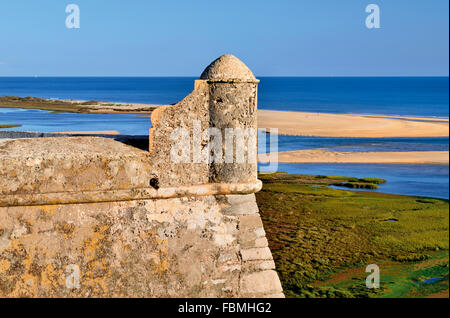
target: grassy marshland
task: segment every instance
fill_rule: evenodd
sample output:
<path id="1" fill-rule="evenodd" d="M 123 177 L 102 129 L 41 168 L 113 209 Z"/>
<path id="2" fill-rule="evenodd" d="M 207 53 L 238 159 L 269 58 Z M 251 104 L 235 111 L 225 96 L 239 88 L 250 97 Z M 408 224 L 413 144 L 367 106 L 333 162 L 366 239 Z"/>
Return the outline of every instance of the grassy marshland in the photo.
<path id="1" fill-rule="evenodd" d="M 381 184 L 386 183 L 386 180 L 385 179 L 377 178 L 363 178 L 358 180 L 361 182 L 377 184 Z"/>
<path id="2" fill-rule="evenodd" d="M 448 287 L 449 209 L 448 200 L 403 196 L 369 192 L 339 190 L 328 187 L 339 182 L 362 182 L 358 178 L 294 175 L 278 173 L 268 175 L 259 175 L 264 184 L 262 191 L 256 195 L 270 245 L 285 292 L 287 297 L 416 297 L 448 295 Z M 365 288 L 365 267 L 369 264 L 376 264 L 380 267 L 381 281 L 381 288 L 376 290 Z M 432 277 L 439 278 L 436 282 L 427 284 L 423 282 Z"/>
<path id="3" fill-rule="evenodd" d="M 336 186 L 340 186 L 349 188 L 368 189 L 378 189 L 378 185 L 373 183 L 365 182 L 344 182 L 335 184 Z"/>
<path id="4" fill-rule="evenodd" d="M 314 178 L 319 179 L 323 179 L 341 181 L 337 183 L 333 183 L 332 185 L 351 188 L 366 189 L 378 189 L 378 185 L 386 182 L 386 180 L 379 178 L 363 178 L 361 179 L 353 177 L 331 176 L 327 176 L 319 175 Z"/>

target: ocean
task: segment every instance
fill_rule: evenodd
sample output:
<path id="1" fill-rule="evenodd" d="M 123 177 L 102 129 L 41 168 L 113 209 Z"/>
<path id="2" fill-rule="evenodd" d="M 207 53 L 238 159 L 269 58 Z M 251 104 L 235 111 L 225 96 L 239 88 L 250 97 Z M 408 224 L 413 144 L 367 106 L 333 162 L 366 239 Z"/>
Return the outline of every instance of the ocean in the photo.
<path id="1" fill-rule="evenodd" d="M 352 114 L 392 115 L 443 118 L 449 118 L 449 77 L 331 77 L 262 77 L 259 88 L 258 105 L 259 109 Z M 17 77 L 13 78 L 0 77 L 0 96 L 28 96 L 48 98 L 155 104 L 172 104 L 182 99 L 192 90 L 195 78 L 183 77 L 162 77 L 158 78 L 130 77 L 120 77 L 54 78 L 50 77 L 24 78 Z M 279 164 L 278 170 L 294 173 L 355 176 L 360 177 L 381 177 L 389 181 L 377 191 L 399 194 L 430 196 L 445 198 L 449 198 L 449 166 L 368 164 L 333 164 Z M 128 114 L 79 114 L 20 109 L 0 108 L 0 124 L 17 124 L 23 126 L 1 130 L 50 132 L 57 131 L 90 131 L 118 130 L 121 134 L 132 135 L 147 135 L 151 125 L 148 117 Z M 332 138 L 279 136 L 279 151 L 325 148 L 330 151 L 449 151 L 449 138 Z"/>
<path id="2" fill-rule="evenodd" d="M 449 77 L 260 77 L 258 104 L 260 109 L 312 112 L 359 114 L 402 115 L 449 118 Z M 27 96 L 50 98 L 157 104 L 171 104 L 183 99 L 193 88 L 195 77 L 108 77 L 102 78 L 90 77 L 82 78 L 62 77 L 58 78 L 46 77 L 29 78 L 15 77 L 0 77 L 0 95 Z"/>

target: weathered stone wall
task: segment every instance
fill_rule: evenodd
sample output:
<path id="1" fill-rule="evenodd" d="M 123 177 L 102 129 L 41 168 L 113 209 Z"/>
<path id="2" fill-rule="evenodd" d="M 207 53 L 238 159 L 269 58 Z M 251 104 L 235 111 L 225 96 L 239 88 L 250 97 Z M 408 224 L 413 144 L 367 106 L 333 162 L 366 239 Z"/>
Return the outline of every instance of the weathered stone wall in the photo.
<path id="1" fill-rule="evenodd" d="M 137 149 L 110 139 L 87 137 L 72 137 L 5 140 L 0 143 L 0 297 L 283 297 L 282 291 L 257 207 L 254 194 L 262 187 L 256 175 L 256 163 L 236 163 L 192 162 L 174 163 L 170 155 L 174 142 L 172 132 L 178 128 L 186 128 L 192 141 L 196 121 L 203 129 L 214 127 L 223 133 L 230 128 L 256 129 L 257 80 L 244 64 L 232 56 L 224 56 L 212 63 L 196 83 L 194 91 L 178 104 L 157 109 L 152 115 L 149 152 Z"/>
<path id="2" fill-rule="evenodd" d="M 187 197 L 162 200 L 143 200 L 123 202 L 0 208 L 0 296 L 5 297 L 226 297 L 281 296 L 281 287 L 274 269 L 274 265 L 253 195 L 239 196 L 219 196 Z M 76 267 L 80 269 L 79 287 L 65 284 Z"/>

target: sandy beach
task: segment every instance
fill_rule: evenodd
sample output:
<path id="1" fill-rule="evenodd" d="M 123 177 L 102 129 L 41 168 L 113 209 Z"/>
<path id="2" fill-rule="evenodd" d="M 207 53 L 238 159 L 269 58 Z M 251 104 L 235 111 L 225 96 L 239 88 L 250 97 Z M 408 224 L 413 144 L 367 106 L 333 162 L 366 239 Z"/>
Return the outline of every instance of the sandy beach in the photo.
<path id="1" fill-rule="evenodd" d="M 363 138 L 382 137 L 449 137 L 449 119 L 420 118 L 393 116 L 357 115 L 295 112 L 278 111 L 258 110 L 258 128 L 278 128 L 278 134 L 283 135 L 330 137 L 359 137 Z"/>
<path id="2" fill-rule="evenodd" d="M 434 164 L 449 165 L 449 151 L 428 151 L 406 152 L 330 152 L 318 149 L 316 150 L 285 151 L 278 153 L 278 162 L 287 163 L 382 163 L 405 164 Z M 259 162 L 267 162 L 267 156 L 259 156 Z"/>
<path id="3" fill-rule="evenodd" d="M 54 134 L 66 134 L 85 135 L 120 135 L 120 132 L 115 130 L 111 131 L 112 130 L 107 130 L 105 131 L 67 131 L 51 132 Z"/>

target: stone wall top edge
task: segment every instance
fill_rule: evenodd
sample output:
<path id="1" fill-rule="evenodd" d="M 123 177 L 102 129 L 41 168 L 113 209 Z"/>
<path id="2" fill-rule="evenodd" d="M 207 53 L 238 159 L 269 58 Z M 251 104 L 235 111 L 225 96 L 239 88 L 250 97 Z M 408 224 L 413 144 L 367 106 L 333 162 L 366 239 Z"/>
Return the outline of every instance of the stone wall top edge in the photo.
<path id="1" fill-rule="evenodd" d="M 49 205 L 78 204 L 127 201 L 144 200 L 154 199 L 159 200 L 184 197 L 195 197 L 215 195 L 246 194 L 251 194 L 260 191 L 262 187 L 262 183 L 259 179 L 254 182 L 246 183 L 216 183 L 155 189 L 153 188 L 146 188 L 124 189 L 100 191 L 85 191 L 63 192 L 0 195 L 0 207 L 23 206 Z"/>

